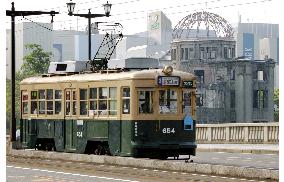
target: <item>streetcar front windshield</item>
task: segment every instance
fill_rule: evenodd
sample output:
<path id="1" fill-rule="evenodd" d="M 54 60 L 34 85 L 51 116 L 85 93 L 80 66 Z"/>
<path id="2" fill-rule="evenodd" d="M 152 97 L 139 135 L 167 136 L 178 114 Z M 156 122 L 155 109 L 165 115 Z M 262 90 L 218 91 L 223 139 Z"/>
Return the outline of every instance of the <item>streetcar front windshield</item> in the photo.
<path id="1" fill-rule="evenodd" d="M 148 114 L 153 113 L 153 91 L 147 91 L 149 90 L 141 91 L 143 90 L 139 91 L 138 90 L 139 102 L 139 113 L 144 113 Z"/>
<path id="2" fill-rule="evenodd" d="M 169 89 L 165 89 L 167 90 L 159 90 L 159 113 L 162 114 L 166 114 L 177 113 L 177 91 L 175 90 Z"/>

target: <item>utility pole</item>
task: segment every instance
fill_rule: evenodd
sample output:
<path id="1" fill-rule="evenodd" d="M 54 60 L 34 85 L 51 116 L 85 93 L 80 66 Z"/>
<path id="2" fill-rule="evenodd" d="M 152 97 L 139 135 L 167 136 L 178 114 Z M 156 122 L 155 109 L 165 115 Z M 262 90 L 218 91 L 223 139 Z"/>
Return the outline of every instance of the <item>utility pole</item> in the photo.
<path id="1" fill-rule="evenodd" d="M 6 16 L 10 16 L 11 18 L 11 96 L 12 106 L 11 110 L 12 118 L 10 129 L 11 129 L 10 134 L 11 142 L 17 141 L 16 140 L 16 126 L 15 107 L 15 62 L 15 17 L 18 16 L 22 16 L 22 17 L 26 16 L 35 15 L 48 14 L 52 16 L 51 23 L 53 22 L 53 16 L 55 16 L 55 14 L 59 14 L 59 12 L 52 11 L 48 12 L 40 11 L 15 11 L 14 2 L 10 3 L 12 4 L 11 10 L 6 10 Z"/>

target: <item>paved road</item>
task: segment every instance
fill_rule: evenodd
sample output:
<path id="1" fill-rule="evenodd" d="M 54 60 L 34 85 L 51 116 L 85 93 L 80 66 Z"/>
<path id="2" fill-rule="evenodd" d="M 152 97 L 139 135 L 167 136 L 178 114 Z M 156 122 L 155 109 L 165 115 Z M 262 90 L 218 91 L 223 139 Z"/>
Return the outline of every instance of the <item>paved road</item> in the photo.
<path id="1" fill-rule="evenodd" d="M 217 176 L 193 173 L 186 173 L 174 171 L 166 171 L 147 169 L 141 169 L 129 167 L 113 166 L 96 164 L 88 163 L 84 163 L 48 160 L 25 158 L 17 158 L 7 156 L 7 170 L 6 177 L 8 182 L 34 182 L 45 181 L 52 182 L 50 181 L 63 182 L 86 182 L 90 181 L 94 182 L 110 182 L 114 181 L 119 182 L 162 182 L 167 181 L 176 182 L 174 181 L 183 182 L 197 181 L 212 182 L 226 182 L 228 181 L 233 182 L 242 181 L 246 182 L 250 181 L 254 182 L 273 181 L 271 180 L 262 180 L 242 178 L 238 178 L 226 176 Z"/>
<path id="2" fill-rule="evenodd" d="M 241 153 L 237 153 L 217 152 L 199 152 L 195 155 L 197 156 L 192 156 L 191 159 L 196 163 L 215 164 L 219 165 L 236 166 L 260 168 L 271 169 L 279 169 L 279 155 L 277 154 L 261 154 Z M 184 158 L 187 156 L 180 156 L 180 158 Z"/>

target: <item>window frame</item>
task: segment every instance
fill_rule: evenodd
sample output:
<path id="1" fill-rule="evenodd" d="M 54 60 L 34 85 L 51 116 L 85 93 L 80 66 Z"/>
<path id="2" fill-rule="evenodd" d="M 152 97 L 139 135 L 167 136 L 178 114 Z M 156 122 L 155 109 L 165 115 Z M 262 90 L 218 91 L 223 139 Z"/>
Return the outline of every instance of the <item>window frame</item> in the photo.
<path id="1" fill-rule="evenodd" d="M 167 87 L 165 88 L 160 88 L 156 91 L 158 91 L 158 101 L 159 107 L 158 114 L 165 115 L 173 115 L 178 114 L 178 101 L 179 93 L 179 89 L 173 88 L 172 87 L 168 88 Z M 164 94 L 166 94 L 167 98 L 164 98 L 167 100 L 165 101 L 170 103 L 169 108 L 166 105 L 166 108 L 164 107 L 165 105 L 165 103 L 162 107 L 161 104 L 161 94 L 160 96 L 161 91 L 164 91 Z M 173 112 L 172 113 L 171 104 L 173 102 L 175 101 L 176 104 L 175 109 L 177 111 Z M 174 99 L 171 98 L 172 91 L 174 91 L 176 96 L 176 98 Z M 167 110 L 170 112 L 162 112 L 160 111 L 164 109 L 169 109 Z M 168 90 L 170 93 L 169 97 L 168 95 Z"/>
<path id="2" fill-rule="evenodd" d="M 117 87 L 108 87 L 108 94 L 109 92 L 108 96 L 107 101 L 108 99 L 108 106 L 107 108 L 108 112 L 108 116 L 117 116 L 118 112 L 117 99 L 118 98 L 117 93 Z M 113 110 L 111 110 L 111 103 L 115 103 L 115 109 Z M 113 98 L 111 96 L 111 89 L 114 89 L 114 92 L 115 94 Z M 111 113 L 116 113 L 114 114 Z"/>
<path id="3" fill-rule="evenodd" d="M 72 112 L 71 107 L 72 107 L 71 104 L 72 97 L 71 99 L 72 95 L 72 89 L 65 89 L 64 92 L 64 116 L 71 117 L 72 115 L 71 110 Z M 67 115 L 67 103 L 69 103 L 69 112 Z M 69 99 L 67 99 L 67 92 L 69 92 Z"/>
<path id="4" fill-rule="evenodd" d="M 89 88 L 88 89 L 88 94 L 89 92 L 88 99 L 88 113 L 89 117 L 90 117 L 98 116 L 98 88 L 96 87 L 91 87 Z M 91 89 L 95 89 L 95 97 L 93 98 L 91 98 L 91 91 L 90 91 Z M 93 108 L 91 111 L 91 102 L 94 102 L 96 107 L 94 111 Z"/>
<path id="5" fill-rule="evenodd" d="M 86 88 L 79 88 L 79 115 L 82 117 L 87 117 L 88 115 L 89 106 L 88 103 L 88 90 L 90 89 Z M 87 114 L 82 114 L 81 111 L 82 111 L 81 108 L 82 107 L 81 103 L 84 102 L 86 103 L 85 107 L 86 105 L 85 113 Z M 81 96 L 81 91 L 84 90 L 86 91 L 85 95 L 85 99 L 82 99 Z"/>
<path id="6" fill-rule="evenodd" d="M 64 92 L 60 89 L 54 89 L 54 110 L 53 115 L 61 115 L 62 113 L 62 104 L 63 96 L 62 92 Z M 60 112 L 58 113 L 56 113 L 57 109 L 56 111 L 56 102 L 59 102 L 60 104 Z M 61 92 L 60 97 L 61 98 L 56 98 L 56 91 L 60 91 Z"/>
<path id="7" fill-rule="evenodd" d="M 154 114 L 154 110 L 155 110 L 153 106 L 154 106 L 154 98 L 155 92 L 154 88 L 140 88 L 138 89 L 137 90 L 137 96 L 138 106 L 137 108 L 138 112 L 137 110 L 138 115 L 145 115 L 145 114 L 147 115 Z M 150 99 L 149 106 L 149 112 L 140 112 L 142 111 L 142 107 L 141 105 L 143 104 L 140 104 L 140 93 L 138 93 L 143 91 L 144 92 L 150 92 L 150 96 L 149 101 Z M 146 102 L 145 100 L 144 104 Z M 146 97 L 145 95 L 144 97 Z"/>
<path id="8" fill-rule="evenodd" d="M 31 103 L 30 101 L 31 104 L 30 105 L 30 114 L 33 115 L 38 115 L 38 90 L 31 90 L 30 93 L 31 93 L 30 98 Z M 35 102 L 36 104 L 35 110 L 32 109 L 32 105 L 33 107 L 32 103 Z M 34 98 L 32 97 L 33 93 L 34 91 L 36 94 L 36 98 Z M 36 111 L 36 113 L 35 113 L 31 111 Z"/>
<path id="9" fill-rule="evenodd" d="M 71 104 L 72 109 L 71 116 L 75 117 L 73 116 L 77 116 L 77 112 L 78 114 L 77 109 L 77 102 L 78 98 L 77 93 L 77 89 L 71 89 L 71 99 L 72 97 Z"/>
<path id="10" fill-rule="evenodd" d="M 121 112 L 123 114 L 131 114 L 131 103 L 130 105 L 131 97 L 131 90 L 129 86 L 127 87 L 121 87 L 121 105 L 122 103 L 121 109 L 122 107 Z M 127 107 L 128 111 L 126 112 L 124 112 L 124 101 L 127 101 L 128 99 L 128 109 Z M 127 96 L 124 96 L 124 89 L 129 89 L 129 96 L 125 95 Z"/>
<path id="11" fill-rule="evenodd" d="M 38 92 L 38 114 L 41 115 L 46 115 L 46 108 L 47 110 L 46 105 L 46 89 L 39 89 Z M 43 94 L 44 94 L 42 99 L 40 96 L 40 91 L 44 91 Z M 41 105 L 39 105 L 43 102 L 44 103 L 44 107 L 43 111 L 41 108 Z"/>
<path id="12" fill-rule="evenodd" d="M 24 116 L 29 114 L 29 92 L 26 90 L 22 90 L 21 93 L 21 114 Z M 24 106 L 24 104 L 27 104 L 27 112 L 23 112 L 25 111 Z M 25 98 L 22 96 L 27 95 L 27 99 L 23 99 Z"/>
<path id="13" fill-rule="evenodd" d="M 46 89 L 46 115 L 54 115 L 54 89 Z M 50 98 L 52 99 L 48 98 L 48 90 L 52 90 L 52 98 Z M 48 110 L 48 102 L 52 102 L 52 110 Z M 49 111 L 52 111 L 52 114 L 49 114 Z"/>
<path id="14" fill-rule="evenodd" d="M 182 113 L 188 113 L 184 110 L 187 108 L 185 108 L 186 106 L 190 108 L 189 109 L 193 107 L 192 93 L 194 92 L 192 89 L 188 88 L 183 88 L 182 91 L 182 106 L 181 110 L 182 108 Z M 185 105 L 185 101 L 186 101 L 184 97 L 184 93 L 186 92 L 189 93 L 189 101 L 188 99 L 189 105 Z M 192 116 L 192 113 L 191 114 Z"/>
<path id="15" fill-rule="evenodd" d="M 98 117 L 108 117 L 108 103 L 109 91 L 109 87 L 102 87 L 98 87 L 98 106 L 97 104 L 98 108 Z M 99 90 L 101 89 L 105 89 L 104 88 L 107 90 L 107 95 L 105 96 L 102 95 L 102 99 L 100 93 L 102 92 L 103 94 L 103 90 Z M 107 109 L 101 109 L 101 105 L 99 104 L 103 103 L 104 102 L 106 103 L 104 104 L 106 108 Z"/>

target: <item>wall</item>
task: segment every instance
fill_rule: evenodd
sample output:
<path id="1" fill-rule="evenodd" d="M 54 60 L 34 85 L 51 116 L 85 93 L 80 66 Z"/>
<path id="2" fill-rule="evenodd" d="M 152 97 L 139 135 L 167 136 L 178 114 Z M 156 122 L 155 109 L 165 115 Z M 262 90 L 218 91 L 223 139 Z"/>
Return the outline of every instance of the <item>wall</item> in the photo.
<path id="1" fill-rule="evenodd" d="M 88 58 L 88 35 L 84 34 L 86 35 L 75 35 L 75 40 L 74 38 L 75 44 L 75 60 L 78 61 L 86 61 Z M 91 36 L 91 45 L 92 43 L 91 50 L 91 59 L 93 59 L 103 39 L 104 35 L 100 34 L 95 34 Z"/>
<path id="2" fill-rule="evenodd" d="M 85 32 L 76 31 L 70 30 L 54 30 L 53 33 L 53 55 L 54 53 L 53 61 L 59 62 L 69 60 L 75 60 L 75 35 L 83 35 L 87 33 Z"/>

